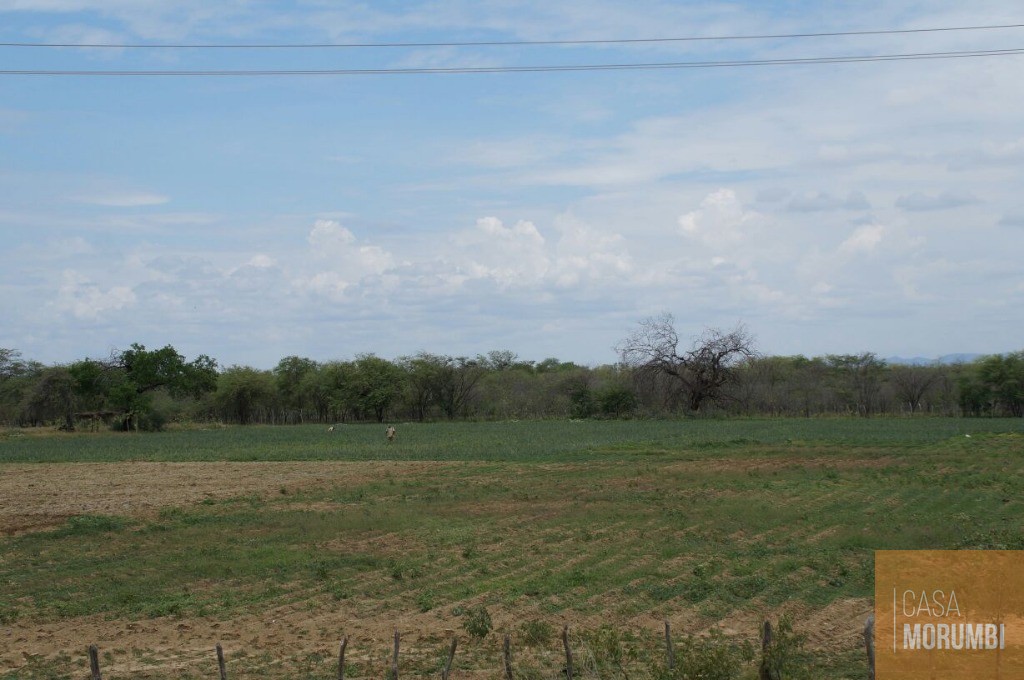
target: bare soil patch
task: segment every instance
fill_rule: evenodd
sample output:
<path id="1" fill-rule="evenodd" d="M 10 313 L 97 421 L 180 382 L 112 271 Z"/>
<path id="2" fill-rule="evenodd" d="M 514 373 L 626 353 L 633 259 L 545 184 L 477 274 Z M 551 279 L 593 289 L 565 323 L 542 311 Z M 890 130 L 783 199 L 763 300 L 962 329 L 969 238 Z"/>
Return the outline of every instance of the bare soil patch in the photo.
<path id="1" fill-rule="evenodd" d="M 282 488 L 288 491 L 362 484 L 396 474 L 415 475 L 449 465 L 435 462 L 320 462 L 196 462 L 182 463 L 148 462 L 26 464 L 11 464 L 0 467 L 0 534 L 10 535 L 56 527 L 73 515 L 114 515 L 142 518 L 151 517 L 166 507 L 185 506 L 209 499 L 223 499 L 254 494 L 262 496 L 280 493 Z"/>
<path id="2" fill-rule="evenodd" d="M 680 472 L 740 472 L 793 469 L 823 470 L 830 469 L 842 470 L 855 469 L 878 468 L 889 466 L 895 462 L 890 458 L 883 457 L 875 458 L 838 458 L 820 457 L 814 458 L 794 456 L 780 457 L 716 458 L 670 463 L 663 467 L 663 471 Z"/>

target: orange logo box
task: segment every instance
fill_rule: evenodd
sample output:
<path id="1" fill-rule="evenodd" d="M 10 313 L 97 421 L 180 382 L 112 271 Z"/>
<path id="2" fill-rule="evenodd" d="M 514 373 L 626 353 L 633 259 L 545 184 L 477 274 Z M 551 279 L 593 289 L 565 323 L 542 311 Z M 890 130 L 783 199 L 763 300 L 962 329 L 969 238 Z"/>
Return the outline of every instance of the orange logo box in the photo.
<path id="1" fill-rule="evenodd" d="M 875 551 L 875 643 L 877 680 L 1024 680 L 1024 551 Z"/>

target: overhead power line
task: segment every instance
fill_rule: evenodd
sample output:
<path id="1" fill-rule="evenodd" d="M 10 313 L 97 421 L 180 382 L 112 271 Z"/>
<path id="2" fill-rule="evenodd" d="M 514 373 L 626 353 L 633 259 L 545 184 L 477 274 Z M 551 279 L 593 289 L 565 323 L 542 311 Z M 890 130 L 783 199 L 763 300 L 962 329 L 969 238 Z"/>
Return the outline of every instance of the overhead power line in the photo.
<path id="1" fill-rule="evenodd" d="M 232 44 L 215 43 L 199 44 L 93 43 L 0 42 L 0 47 L 35 48 L 104 48 L 127 49 L 320 49 L 343 48 L 389 48 L 539 46 L 661 43 L 711 41 L 787 39 L 829 37 L 909 34 L 1024 28 L 1024 24 L 1002 24 L 996 25 L 940 27 L 909 29 L 897 29 L 777 34 L 731 35 L 621 39 L 535 40 L 507 41 L 345 43 L 266 43 Z"/>
<path id="2" fill-rule="evenodd" d="M 563 65 L 464 67 L 450 67 L 355 69 L 237 70 L 0 70 L 0 75 L 17 76 L 86 76 L 105 77 L 182 76 L 241 77 L 265 76 L 384 75 L 471 74 L 591 71 L 717 68 L 849 63 L 1006 56 L 1024 54 L 1024 48 L 1005 49 L 868 55 L 747 60 Z"/>

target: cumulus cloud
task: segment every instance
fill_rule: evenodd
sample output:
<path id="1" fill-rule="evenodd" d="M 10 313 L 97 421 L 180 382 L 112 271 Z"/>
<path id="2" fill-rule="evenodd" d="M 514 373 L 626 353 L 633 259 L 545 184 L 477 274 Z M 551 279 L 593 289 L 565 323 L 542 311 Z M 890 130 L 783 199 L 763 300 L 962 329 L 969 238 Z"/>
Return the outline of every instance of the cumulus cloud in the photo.
<path id="1" fill-rule="evenodd" d="M 251 258 L 247 263 L 247 265 L 258 268 L 269 268 L 275 266 L 276 264 L 275 260 L 269 256 L 264 254 L 257 254 Z"/>
<path id="2" fill-rule="evenodd" d="M 318 254 L 330 254 L 325 251 L 341 249 L 356 241 L 354 234 L 335 220 L 326 220 L 322 219 L 315 221 L 314 225 L 307 238 L 310 245 L 315 249 Z"/>
<path id="3" fill-rule="evenodd" d="M 319 272 L 307 278 L 298 280 L 299 286 L 305 289 L 335 300 L 343 300 L 345 291 L 353 284 L 336 272 Z"/>
<path id="4" fill-rule="evenodd" d="M 683 235 L 713 247 L 723 247 L 741 242 L 762 220 L 762 216 L 755 211 L 747 210 L 732 189 L 721 188 L 706 196 L 702 201 L 698 209 L 680 216 L 677 221 L 679 230 Z"/>
<path id="5" fill-rule="evenodd" d="M 453 236 L 453 243 L 460 254 L 459 261 L 469 278 L 491 279 L 504 288 L 538 284 L 542 281 L 550 266 L 546 241 L 531 221 L 519 221 L 507 228 L 497 217 L 489 216 L 478 219 L 474 228 Z"/>
<path id="6" fill-rule="evenodd" d="M 554 238 L 546 238 L 532 221 L 521 221 L 507 227 L 498 217 L 489 216 L 479 219 L 473 228 L 456 234 L 451 241 L 453 248 L 435 263 L 440 274 L 450 285 L 458 287 L 474 280 L 489 280 L 503 290 L 523 289 L 568 288 L 587 284 L 600 285 L 612 281 L 619 282 L 634 266 L 622 235 L 600 231 L 567 212 L 556 217 L 553 224 Z"/>
<path id="7" fill-rule="evenodd" d="M 265 254 L 256 254 L 241 265 L 226 272 L 225 277 L 237 290 L 268 294 L 277 287 L 282 272 L 275 259 Z"/>
<path id="8" fill-rule="evenodd" d="M 325 296 L 337 301 L 345 299 L 348 291 L 367 279 L 379 276 L 396 266 L 392 254 L 377 246 L 358 244 L 356 237 L 350 230 L 334 220 L 321 219 L 316 221 L 306 238 L 315 258 L 308 263 L 299 262 L 296 266 L 299 271 L 292 283 L 297 289 Z"/>
<path id="9" fill-rule="evenodd" d="M 934 195 L 918 192 L 899 196 L 894 203 L 896 207 L 909 211 L 925 211 L 942 210 L 977 203 L 978 199 L 966 192 L 955 192 L 946 190 Z"/>
<path id="10" fill-rule="evenodd" d="M 883 239 L 886 230 L 884 226 L 879 224 L 871 224 L 859 227 L 845 240 L 841 244 L 839 250 L 844 253 L 852 254 L 861 253 L 865 253 L 873 251 Z"/>
<path id="11" fill-rule="evenodd" d="M 129 286 L 113 286 L 105 290 L 74 270 L 64 270 L 62 277 L 62 282 L 59 287 L 55 305 L 58 311 L 70 313 L 78 319 L 92 321 L 98 320 L 105 312 L 120 310 L 135 305 L 136 295 Z"/>
<path id="12" fill-rule="evenodd" d="M 564 287 L 577 285 L 584 281 L 611 283 L 619 283 L 634 272 L 634 262 L 622 235 L 615 233 L 602 233 L 571 214 L 563 214 L 556 219 L 555 226 L 560 235 L 556 250 L 556 258 L 551 278 L 556 285 Z"/>

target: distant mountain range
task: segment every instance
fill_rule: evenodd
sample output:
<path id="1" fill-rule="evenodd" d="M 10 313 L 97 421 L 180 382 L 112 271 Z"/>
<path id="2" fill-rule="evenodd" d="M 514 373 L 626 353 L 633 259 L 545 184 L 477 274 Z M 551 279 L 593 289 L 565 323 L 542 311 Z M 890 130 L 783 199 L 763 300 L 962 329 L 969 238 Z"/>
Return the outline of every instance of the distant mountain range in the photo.
<path id="1" fill-rule="evenodd" d="M 958 353 L 944 355 L 937 358 L 914 357 L 910 358 L 894 356 L 883 359 L 889 364 L 908 365 L 929 365 L 937 363 L 945 365 L 950 364 L 965 363 L 969 363 L 985 355 L 974 353 Z"/>

